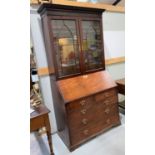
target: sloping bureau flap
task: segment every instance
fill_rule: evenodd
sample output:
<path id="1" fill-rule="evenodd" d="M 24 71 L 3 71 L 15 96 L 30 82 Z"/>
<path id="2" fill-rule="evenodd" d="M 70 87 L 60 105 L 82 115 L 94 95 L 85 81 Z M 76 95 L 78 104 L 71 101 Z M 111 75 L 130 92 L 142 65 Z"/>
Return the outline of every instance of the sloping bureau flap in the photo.
<path id="1" fill-rule="evenodd" d="M 113 81 L 111 77 L 107 71 L 98 71 L 100 72 L 90 73 L 92 74 L 83 75 L 71 78 L 58 81 L 57 80 L 57 85 L 60 92 L 65 102 L 65 103 L 82 98 L 88 96 L 89 96 L 96 93 L 104 91 L 117 86 L 115 82 Z"/>

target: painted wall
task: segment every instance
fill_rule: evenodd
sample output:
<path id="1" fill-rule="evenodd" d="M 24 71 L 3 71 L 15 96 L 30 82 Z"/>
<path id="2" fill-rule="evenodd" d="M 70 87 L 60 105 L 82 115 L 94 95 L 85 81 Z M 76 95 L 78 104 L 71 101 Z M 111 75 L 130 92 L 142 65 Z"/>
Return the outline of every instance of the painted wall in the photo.
<path id="1" fill-rule="evenodd" d="M 120 22 L 124 22 L 124 18 L 122 14 L 114 13 L 104 12 L 103 16 L 104 24 L 103 22 L 104 32 L 105 52 L 106 58 L 110 58 L 120 56 L 124 56 L 124 29 L 123 31 L 124 25 Z M 39 67 L 47 67 L 47 62 L 46 58 L 45 47 L 43 37 L 41 22 L 40 16 L 36 11 L 38 7 L 36 5 L 35 7 L 31 6 L 30 19 L 31 25 L 31 31 L 32 43 L 34 47 L 34 51 L 36 55 L 37 65 Z M 56 122 L 55 117 L 53 105 L 52 94 L 50 86 L 50 81 L 49 76 L 42 76 L 44 77 L 40 77 L 40 82 L 41 90 L 45 105 L 52 111 L 49 115 L 51 124 L 52 124 L 52 132 L 56 132 L 57 130 Z M 114 80 L 115 79 L 123 78 L 124 76 L 124 63 L 120 63 L 122 64 L 118 64 L 106 66 L 106 68 L 112 76 Z"/>
<path id="2" fill-rule="evenodd" d="M 110 12 L 105 11 L 102 16 L 103 20 L 103 25 L 104 45 L 105 55 L 106 59 L 125 56 L 125 15 L 124 13 L 120 13 Z M 113 79 L 119 79 L 125 77 L 125 63 L 121 63 L 117 64 L 111 65 L 106 66 L 106 68 L 109 72 L 112 75 Z"/>
<path id="3" fill-rule="evenodd" d="M 125 15 L 126 14 L 122 13 L 106 12 L 108 11 L 104 12 L 102 16 L 103 20 L 103 25 L 104 45 L 105 55 L 106 59 L 110 58 L 121 57 L 125 56 Z M 106 69 L 111 75 L 114 80 L 124 78 L 125 76 L 125 63 L 117 63 L 119 64 L 115 64 L 106 66 Z M 125 98 L 125 96 L 123 95 L 119 95 L 119 101 L 123 101 Z"/>
<path id="4" fill-rule="evenodd" d="M 104 12 L 102 16 L 103 20 L 103 27 L 104 33 L 103 31 L 104 39 L 104 44 L 105 56 L 106 58 L 121 57 L 125 55 L 125 15 L 126 14 L 122 13 L 106 12 L 108 11 Z"/>

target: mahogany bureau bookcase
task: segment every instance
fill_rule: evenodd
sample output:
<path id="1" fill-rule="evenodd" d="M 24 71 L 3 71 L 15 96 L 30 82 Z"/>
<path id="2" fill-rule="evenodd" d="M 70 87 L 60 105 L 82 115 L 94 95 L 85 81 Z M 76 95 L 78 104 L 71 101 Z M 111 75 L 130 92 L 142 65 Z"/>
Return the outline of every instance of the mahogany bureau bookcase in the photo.
<path id="1" fill-rule="evenodd" d="M 120 124 L 118 108 L 118 92 L 116 88 L 117 86 L 105 69 L 102 22 L 102 14 L 103 10 L 99 9 L 91 8 L 76 7 L 48 4 L 42 4 L 38 10 L 41 16 L 43 33 L 44 37 L 48 66 L 50 73 L 50 78 L 53 100 L 56 118 L 58 133 L 61 138 L 71 152 L 85 142 L 109 129 L 114 126 Z"/>

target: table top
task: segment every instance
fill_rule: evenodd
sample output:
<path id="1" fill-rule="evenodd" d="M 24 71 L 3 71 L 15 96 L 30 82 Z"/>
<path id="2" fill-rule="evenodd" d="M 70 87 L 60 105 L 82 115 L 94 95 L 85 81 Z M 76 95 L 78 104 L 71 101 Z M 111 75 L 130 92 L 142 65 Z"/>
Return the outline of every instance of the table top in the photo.
<path id="1" fill-rule="evenodd" d="M 125 78 L 117 80 L 116 79 L 116 83 L 122 85 L 126 86 L 125 85 Z"/>
<path id="2" fill-rule="evenodd" d="M 97 71 L 99 72 L 91 73 L 86 75 L 82 75 L 71 78 L 66 79 L 58 81 L 57 80 L 57 85 L 60 92 L 63 98 L 65 103 L 79 99 L 85 97 L 92 95 L 96 93 L 104 91 L 117 86 L 114 80 L 113 81 L 110 75 L 107 71 Z"/>
<path id="3" fill-rule="evenodd" d="M 37 108 L 33 108 L 35 111 L 31 113 L 30 114 L 30 119 L 35 118 L 42 115 L 47 114 L 51 111 L 43 104 L 40 104 Z"/>

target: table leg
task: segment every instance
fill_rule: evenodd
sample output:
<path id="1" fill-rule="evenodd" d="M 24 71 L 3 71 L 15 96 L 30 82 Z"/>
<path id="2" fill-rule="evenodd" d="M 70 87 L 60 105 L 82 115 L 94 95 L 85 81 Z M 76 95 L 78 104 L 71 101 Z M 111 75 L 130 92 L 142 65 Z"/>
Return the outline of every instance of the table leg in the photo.
<path id="1" fill-rule="evenodd" d="M 50 151 L 51 155 L 54 155 L 53 151 L 52 142 L 51 134 L 51 130 L 48 114 L 45 119 L 46 129 L 48 141 L 50 149 Z"/>

